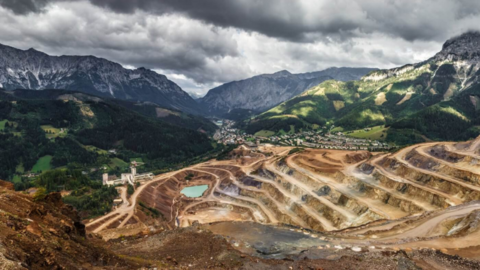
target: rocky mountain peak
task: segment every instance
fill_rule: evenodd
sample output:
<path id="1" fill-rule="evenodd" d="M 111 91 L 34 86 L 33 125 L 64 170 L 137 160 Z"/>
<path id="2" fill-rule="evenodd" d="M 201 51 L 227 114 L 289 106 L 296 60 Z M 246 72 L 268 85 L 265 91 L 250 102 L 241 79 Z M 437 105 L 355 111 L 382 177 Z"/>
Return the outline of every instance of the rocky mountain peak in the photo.
<path id="1" fill-rule="evenodd" d="M 480 32 L 476 31 L 470 31 L 450 39 L 445 42 L 441 51 L 434 57 L 438 60 L 480 60 Z"/>
<path id="2" fill-rule="evenodd" d="M 92 56 L 51 56 L 34 49 L 22 50 L 0 44 L 0 87 L 7 90 L 18 89 L 30 89 L 34 90 L 55 89 L 73 90 L 104 97 L 136 101 L 149 101 L 165 107 L 181 110 L 190 113 L 198 114 L 203 111 L 194 100 L 176 84 L 163 75 L 148 69 L 140 68 L 134 70 L 126 69 L 120 64 L 105 59 Z"/>
<path id="3" fill-rule="evenodd" d="M 264 74 L 256 76 L 254 77 L 258 78 L 262 78 L 277 79 L 289 77 L 291 77 L 293 74 L 286 70 L 282 70 L 271 74 Z"/>
<path id="4" fill-rule="evenodd" d="M 282 70 L 277 72 L 276 72 L 272 75 L 279 76 L 289 76 L 293 74 L 291 73 L 287 70 Z"/>

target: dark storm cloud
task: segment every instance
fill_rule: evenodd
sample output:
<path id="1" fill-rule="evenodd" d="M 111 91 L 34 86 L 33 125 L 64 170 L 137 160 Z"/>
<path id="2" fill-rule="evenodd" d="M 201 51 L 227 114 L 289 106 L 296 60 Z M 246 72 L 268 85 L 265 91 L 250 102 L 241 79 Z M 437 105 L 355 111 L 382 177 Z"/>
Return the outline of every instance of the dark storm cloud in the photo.
<path id="1" fill-rule="evenodd" d="M 319 26 L 314 24 L 306 23 L 303 17 L 304 13 L 303 7 L 299 1 L 281 0 L 264 0 L 260 1 L 252 0 L 235 0 L 231 1 L 217 0 L 190 1 L 186 0 L 164 0 L 160 1 L 150 0 L 89 0 L 94 4 L 103 7 L 109 8 L 116 12 L 122 12 L 131 13 L 138 9 L 159 14 L 176 12 L 181 13 L 193 18 L 222 27 L 232 27 L 259 32 L 268 36 L 277 37 L 290 40 L 299 41 L 306 41 L 308 33 L 320 32 L 327 33 L 334 33 L 341 29 L 345 31 L 352 30 L 358 27 L 354 23 L 340 19 L 325 26 Z"/>
<path id="2" fill-rule="evenodd" d="M 14 13 L 19 14 L 27 14 L 33 12 L 39 12 L 48 2 L 48 0 L 0 0 L 0 5 L 4 7 L 13 11 Z"/>
<path id="3" fill-rule="evenodd" d="M 100 7 L 106 8 L 118 13 L 131 14 L 139 10 L 156 15 L 169 14 L 181 14 L 211 24 L 222 27 L 232 27 L 261 33 L 268 36 L 295 42 L 310 42 L 321 41 L 326 42 L 330 40 L 343 41 L 365 34 L 380 33 L 394 37 L 399 37 L 407 41 L 422 40 L 443 40 L 451 35 L 448 31 L 450 27 L 458 21 L 478 17 L 480 13 L 480 0 L 461 0 L 457 1 L 443 0 L 408 1 L 402 0 L 338 0 L 334 1 L 286 0 L 148 0 L 88 0 L 93 4 Z M 72 1 L 82 0 L 0 0 L 0 4 L 20 14 L 41 11 L 47 2 Z"/>
<path id="4" fill-rule="evenodd" d="M 266 0 L 204 0 L 200 1 L 184 0 L 90 0 L 93 4 L 111 9 L 116 12 L 122 12 L 131 13 L 138 9 L 159 14 L 174 12 L 182 13 L 194 18 L 223 27 L 234 27 L 259 32 L 271 37 L 275 37 L 297 42 L 310 42 L 325 36 L 336 39 L 343 39 L 353 37 L 360 33 L 367 33 L 378 32 L 393 36 L 397 36 L 409 41 L 418 40 L 439 40 L 445 38 L 445 31 L 449 23 L 465 18 L 479 16 L 480 12 L 480 0 L 462 0 L 458 1 L 442 0 L 411 1 L 399 0 L 340 0 L 336 1 Z"/>

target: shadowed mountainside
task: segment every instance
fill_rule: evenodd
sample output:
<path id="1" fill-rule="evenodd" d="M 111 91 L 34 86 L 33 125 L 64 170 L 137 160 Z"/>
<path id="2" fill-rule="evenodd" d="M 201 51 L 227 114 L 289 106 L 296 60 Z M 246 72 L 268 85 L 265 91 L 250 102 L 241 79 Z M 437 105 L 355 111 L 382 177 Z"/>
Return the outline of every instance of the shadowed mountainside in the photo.
<path id="1" fill-rule="evenodd" d="M 92 56 L 51 56 L 33 49 L 21 50 L 0 44 L 0 87 L 8 90 L 21 89 L 32 89 L 36 90 L 47 89 L 61 89 L 78 91 L 99 96 L 133 101 L 150 102 L 169 108 L 180 110 L 190 113 L 201 114 L 203 109 L 185 92 L 177 85 L 165 76 L 144 68 L 131 70 L 123 68 L 120 64 Z"/>

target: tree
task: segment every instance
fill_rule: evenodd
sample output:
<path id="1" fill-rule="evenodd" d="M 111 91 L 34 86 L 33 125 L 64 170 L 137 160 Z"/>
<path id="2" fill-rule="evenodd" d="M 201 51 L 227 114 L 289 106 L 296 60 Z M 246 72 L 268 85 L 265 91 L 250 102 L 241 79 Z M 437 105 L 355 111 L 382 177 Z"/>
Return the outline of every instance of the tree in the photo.
<path id="1" fill-rule="evenodd" d="M 42 187 L 38 188 L 34 195 L 34 201 L 37 201 L 42 200 L 46 197 L 47 193 L 46 189 Z"/>
<path id="2" fill-rule="evenodd" d="M 132 195 L 134 192 L 135 191 L 133 186 L 129 184 L 128 183 L 127 189 L 127 193 L 130 195 Z"/>

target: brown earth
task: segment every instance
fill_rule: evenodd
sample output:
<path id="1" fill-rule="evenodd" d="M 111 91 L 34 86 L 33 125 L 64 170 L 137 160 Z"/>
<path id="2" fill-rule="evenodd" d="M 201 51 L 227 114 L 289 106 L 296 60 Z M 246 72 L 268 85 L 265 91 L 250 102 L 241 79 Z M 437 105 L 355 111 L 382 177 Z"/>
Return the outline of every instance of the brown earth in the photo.
<path id="1" fill-rule="evenodd" d="M 91 233 L 97 233 L 103 240 L 92 237 L 89 241 L 95 245 L 87 247 L 78 239 L 78 253 L 63 253 L 63 249 L 58 250 L 50 261 L 68 269 L 71 260 L 88 261 L 88 268 L 100 264 L 98 256 L 107 256 L 101 262 L 108 268 L 111 262 L 123 262 L 125 266 L 166 268 L 269 269 L 417 269 L 478 269 L 478 247 L 480 216 L 480 139 L 464 143 L 432 142 L 411 146 L 394 153 L 371 153 L 364 151 L 346 151 L 310 149 L 290 154 L 291 147 L 263 146 L 251 149 L 242 146 L 233 151 L 227 160 L 213 160 L 161 175 L 141 184 L 126 203 L 104 216 L 86 222 L 86 230 Z M 37 224 L 17 225 L 18 229 L 41 239 L 56 223 L 51 224 L 42 215 Z M 3 186 L 4 194 L 14 194 L 15 201 L 29 201 L 31 205 L 51 206 L 60 200 L 60 195 L 49 195 L 45 201 L 34 202 L 31 195 L 18 194 Z M 84 238 L 85 229 L 73 213 L 68 222 L 71 226 L 71 239 Z M 199 198 L 189 198 L 181 193 L 184 187 L 208 184 L 208 188 Z M 0 202 L 0 208 L 17 217 L 21 213 Z M 49 246 L 57 240 L 52 238 L 37 244 Z M 97 245 L 113 252 L 96 251 Z M 51 212 L 70 213 L 74 210 L 55 210 Z M 30 265 L 47 267 L 44 261 Z M 23 219 L 35 220 L 34 216 L 24 215 Z M 29 261 L 18 254 L 17 261 Z M 58 204 L 59 209 L 68 209 L 64 204 Z M 20 203 L 20 209 L 29 209 Z"/>
<path id="2" fill-rule="evenodd" d="M 387 236 L 390 245 L 394 244 L 390 237 L 403 242 L 402 237 L 394 238 L 407 228 L 415 231 L 408 236 L 427 237 L 434 235 L 429 230 L 435 231 L 438 237 L 447 237 L 460 227 L 464 226 L 462 218 L 480 207 L 476 204 L 471 205 L 467 203 L 480 199 L 480 168 L 477 164 L 476 148 L 479 144 L 478 140 L 459 146 L 453 143 L 427 143 L 406 148 L 394 154 L 359 151 L 344 151 L 317 149 L 308 149 L 289 155 L 290 147 L 263 146 L 257 149 L 252 149 L 242 146 L 232 152 L 227 160 L 206 162 L 163 175 L 147 183 L 135 194 L 145 207 L 130 207 L 128 216 L 118 215 L 112 219 L 119 219 L 107 228 L 122 228 L 133 219 L 148 226 L 160 226 L 163 230 L 189 226 L 195 221 L 204 224 L 222 221 L 254 221 L 262 224 L 279 225 L 286 224 L 334 234 L 348 228 L 369 227 L 361 238 L 380 239 Z M 462 208 L 463 216 L 455 216 L 447 211 L 426 227 L 421 226 L 423 214 L 448 209 L 455 206 Z M 183 187 L 207 184 L 208 190 L 199 198 L 188 198 L 181 194 Z M 397 226 L 379 226 L 386 233 L 380 233 L 374 224 L 384 220 L 398 220 Z M 147 213 L 152 207 L 162 214 L 157 220 Z M 112 217 L 107 215 L 96 220 L 87 228 Z M 455 247 L 467 248 L 470 242 L 463 241 Z M 402 223 L 408 216 L 419 222 Z M 469 233 L 475 234 L 477 225 L 472 221 L 473 228 Z M 124 215 L 125 210 L 116 210 Z"/>
<path id="3" fill-rule="evenodd" d="M 0 181 L 0 268 L 5 269 L 129 269 L 139 267 L 135 262 L 129 262 L 103 248 L 103 240 L 97 244 L 93 241 L 86 240 L 85 227 L 80 221 L 78 214 L 71 206 L 64 205 L 58 192 L 47 195 L 43 200 L 35 201 L 31 196 L 12 191 L 7 183 Z"/>

